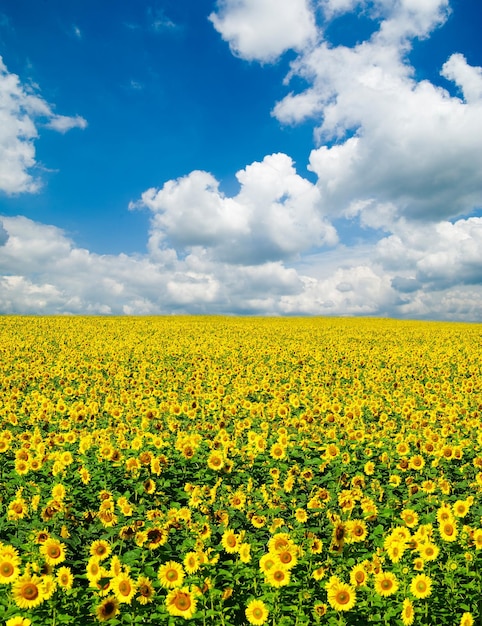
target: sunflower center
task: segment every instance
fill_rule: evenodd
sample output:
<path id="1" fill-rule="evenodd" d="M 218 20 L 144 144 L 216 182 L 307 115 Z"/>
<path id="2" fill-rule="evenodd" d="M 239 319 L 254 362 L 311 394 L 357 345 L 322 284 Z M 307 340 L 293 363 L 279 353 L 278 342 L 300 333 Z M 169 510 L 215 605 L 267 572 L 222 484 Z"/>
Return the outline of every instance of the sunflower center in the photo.
<path id="1" fill-rule="evenodd" d="M 257 607 L 253 609 L 253 617 L 256 619 L 261 619 L 263 616 L 263 612 L 261 608 Z"/>
<path id="2" fill-rule="evenodd" d="M 33 583 L 28 583 L 24 585 L 22 589 L 21 594 L 25 599 L 30 600 L 35 600 L 39 595 L 39 591 L 37 586 Z"/>
<path id="3" fill-rule="evenodd" d="M 0 571 L 3 577 L 9 577 L 13 575 L 14 571 L 14 566 L 9 562 L 3 562 L 0 566 Z"/>
<path id="4" fill-rule="evenodd" d="M 131 586 L 129 582 L 124 580 L 120 582 L 119 587 L 119 591 L 122 595 L 127 596 L 130 594 L 131 590 Z"/>
<path id="5" fill-rule="evenodd" d="M 115 614 L 116 610 L 116 606 L 115 602 L 111 601 L 109 601 L 104 604 L 102 612 L 103 616 L 108 617 Z"/>
<path id="6" fill-rule="evenodd" d="M 189 610 L 191 606 L 191 599 L 189 595 L 184 593 L 178 593 L 175 598 L 174 603 L 174 604 L 178 610 L 185 611 Z"/>
<path id="7" fill-rule="evenodd" d="M 144 584 L 139 587 L 139 591 L 141 595 L 145 597 L 149 597 L 150 593 L 150 590 L 148 586 Z"/>
<path id="8" fill-rule="evenodd" d="M 388 580 L 383 580 L 381 584 L 382 589 L 387 590 L 391 589 L 392 585 L 392 581 Z"/>
<path id="9" fill-rule="evenodd" d="M 48 552 L 49 556 L 54 559 L 59 558 L 61 555 L 61 551 L 59 546 L 54 545 L 49 547 Z"/>
<path id="10" fill-rule="evenodd" d="M 346 604 L 349 602 L 350 596 L 348 592 L 342 590 L 338 592 L 337 597 L 337 602 L 342 605 Z"/>
<path id="11" fill-rule="evenodd" d="M 178 572 L 174 569 L 169 569 L 166 573 L 166 578 L 170 581 L 174 581 L 178 579 Z"/>

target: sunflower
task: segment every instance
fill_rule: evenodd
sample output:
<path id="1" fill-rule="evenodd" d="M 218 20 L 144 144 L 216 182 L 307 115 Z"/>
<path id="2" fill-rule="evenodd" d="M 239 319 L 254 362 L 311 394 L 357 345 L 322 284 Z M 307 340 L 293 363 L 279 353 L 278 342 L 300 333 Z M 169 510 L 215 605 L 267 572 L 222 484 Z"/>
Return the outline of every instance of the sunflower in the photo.
<path id="1" fill-rule="evenodd" d="M 112 579 L 111 584 L 112 590 L 115 596 L 119 603 L 125 603 L 130 604 L 136 592 L 136 586 L 134 582 L 127 573 L 121 573 Z"/>
<path id="2" fill-rule="evenodd" d="M 43 588 L 44 600 L 49 600 L 54 593 L 57 587 L 57 583 L 55 579 L 52 575 L 43 575 L 42 578 L 42 584 Z"/>
<path id="3" fill-rule="evenodd" d="M 217 452 L 213 450 L 210 454 L 207 460 L 207 464 L 210 469 L 217 471 L 219 471 L 223 469 L 225 461 L 222 455 Z"/>
<path id="4" fill-rule="evenodd" d="M 200 566 L 200 562 L 199 557 L 197 553 L 192 551 L 185 554 L 183 561 L 184 569 L 188 574 L 192 574 L 199 570 Z"/>
<path id="5" fill-rule="evenodd" d="M 466 516 L 468 512 L 470 507 L 469 503 L 465 500 L 458 500 L 454 503 L 453 508 L 453 515 L 459 518 L 462 518 Z"/>
<path id="6" fill-rule="evenodd" d="M 154 598 L 155 592 L 154 588 L 151 581 L 148 577 L 143 576 L 139 576 L 136 583 L 138 594 L 136 598 L 140 604 L 145 605 L 152 602 Z"/>
<path id="7" fill-rule="evenodd" d="M 289 533 L 280 532 L 275 534 L 271 538 L 268 542 L 268 547 L 269 551 L 273 551 L 276 552 L 294 546 L 294 543 Z"/>
<path id="8" fill-rule="evenodd" d="M 183 582 L 185 574 L 183 569 L 181 565 L 174 561 L 169 561 L 160 566 L 158 573 L 158 577 L 162 587 L 166 589 L 172 589 L 181 586 Z"/>
<path id="9" fill-rule="evenodd" d="M 481 550 L 482 548 L 482 529 L 480 528 L 474 530 L 472 537 L 476 550 Z"/>
<path id="10" fill-rule="evenodd" d="M 409 528 L 411 528 L 415 527 L 418 523 L 419 517 L 417 513 L 412 509 L 404 509 L 401 514 L 401 517 L 405 523 Z"/>
<path id="11" fill-rule="evenodd" d="M 113 619 L 119 612 L 119 604 L 118 600 L 114 597 L 107 597 L 97 606 L 96 611 L 96 616 L 99 621 L 107 621 Z"/>
<path id="12" fill-rule="evenodd" d="M 56 500 L 61 501 L 65 498 L 66 493 L 66 489 L 65 486 L 60 483 L 53 485 L 51 492 L 52 498 Z"/>
<path id="13" fill-rule="evenodd" d="M 318 567 L 314 569 L 312 573 L 312 577 L 317 581 L 322 580 L 324 577 L 326 573 L 326 568 L 318 564 Z"/>
<path id="14" fill-rule="evenodd" d="M 375 591 L 382 596 L 386 597 L 392 595 L 397 591 L 399 586 L 398 581 L 395 575 L 391 572 L 380 571 L 382 572 L 375 574 Z"/>
<path id="15" fill-rule="evenodd" d="M 23 498 L 19 497 L 11 502 L 8 507 L 7 514 L 9 520 L 16 521 L 22 519 L 27 515 L 28 511 L 28 506 L 26 502 Z"/>
<path id="16" fill-rule="evenodd" d="M 442 504 L 437 511 L 436 515 L 437 517 L 437 521 L 441 524 L 446 521 L 449 521 L 453 519 L 453 514 L 450 505 L 447 503 L 442 503 Z"/>
<path id="17" fill-rule="evenodd" d="M 474 619 L 472 613 L 468 612 L 464 612 L 461 618 L 459 626 L 473 626 L 474 622 Z"/>
<path id="18" fill-rule="evenodd" d="M 266 574 L 266 582 L 272 586 L 277 588 L 288 585 L 290 581 L 290 571 L 286 567 L 275 564 Z"/>
<path id="19" fill-rule="evenodd" d="M 67 591 L 71 589 L 74 581 L 74 577 L 72 573 L 70 568 L 63 566 L 57 570 L 56 577 L 58 585 L 63 589 Z"/>
<path id="20" fill-rule="evenodd" d="M 418 599 L 422 599 L 426 598 L 431 595 L 432 585 L 432 579 L 428 576 L 422 573 L 415 576 L 412 580 L 410 586 L 410 590 L 413 596 Z"/>
<path id="21" fill-rule="evenodd" d="M 432 561 L 436 560 L 438 556 L 440 551 L 437 545 L 428 541 L 427 543 L 423 544 L 419 547 L 419 551 L 421 558 L 425 561 Z"/>
<path id="22" fill-rule="evenodd" d="M 260 558 L 259 563 L 260 570 L 266 574 L 275 566 L 276 562 L 276 555 L 270 552 L 266 553 Z"/>
<path id="23" fill-rule="evenodd" d="M 88 562 L 86 566 L 86 576 L 90 583 L 93 583 L 99 580 L 102 576 L 102 570 L 99 559 L 96 557 L 91 557 Z"/>
<path id="24" fill-rule="evenodd" d="M 40 552 L 44 557 L 47 564 L 52 565 L 57 565 L 65 560 L 65 548 L 64 544 L 53 538 L 48 538 L 42 545 L 41 543 Z"/>
<path id="25" fill-rule="evenodd" d="M 313 537 L 310 542 L 310 550 L 312 554 L 320 554 L 323 550 L 323 541 L 317 537 Z"/>
<path id="26" fill-rule="evenodd" d="M 257 515 L 256 514 L 251 517 L 251 524 L 256 528 L 262 528 L 266 523 L 266 518 L 265 516 Z"/>
<path id="27" fill-rule="evenodd" d="M 12 582 L 17 579 L 20 574 L 19 563 L 19 559 L 13 555 L 3 554 L 5 555 L 0 554 L 0 583 L 7 584 Z"/>
<path id="28" fill-rule="evenodd" d="M 291 569 L 298 563 L 298 559 L 294 550 L 286 549 L 275 553 L 274 554 L 279 564 L 280 564 L 287 569 Z"/>
<path id="29" fill-rule="evenodd" d="M 196 610 L 196 599 L 195 594 L 186 587 L 171 590 L 167 595 L 165 601 L 166 607 L 169 614 L 175 616 L 179 616 L 188 619 L 192 618 Z"/>
<path id="30" fill-rule="evenodd" d="M 295 517 L 297 522 L 302 523 L 306 523 L 308 519 L 308 515 L 305 509 L 299 508 L 295 510 Z"/>
<path id="31" fill-rule="evenodd" d="M 449 542 L 454 542 L 457 537 L 457 527 L 454 520 L 450 519 L 440 523 L 439 530 L 440 535 L 443 540 Z"/>
<path id="32" fill-rule="evenodd" d="M 269 611 L 263 601 L 254 599 L 249 602 L 246 607 L 245 612 L 246 617 L 249 623 L 255 626 L 260 626 L 265 623 L 269 615 Z"/>
<path id="33" fill-rule="evenodd" d="M 368 534 L 366 522 L 363 520 L 354 519 L 346 523 L 348 534 L 348 539 L 352 542 L 361 542 L 365 540 Z"/>
<path id="34" fill-rule="evenodd" d="M 336 581 L 332 584 L 328 583 L 327 587 L 328 595 L 328 602 L 332 608 L 338 611 L 348 611 L 352 609 L 356 602 L 356 594 L 355 590 L 352 586 L 340 581 Z"/>
<path id="35" fill-rule="evenodd" d="M 282 459 L 286 457 L 286 450 L 285 446 L 284 446 L 279 443 L 275 443 L 271 446 L 270 451 L 270 455 L 273 459 L 277 460 Z"/>
<path id="36" fill-rule="evenodd" d="M 392 541 L 387 542 L 386 548 L 387 554 L 390 559 L 393 563 L 398 563 L 403 555 L 406 547 L 406 543 L 395 540 L 390 540 Z"/>
<path id="37" fill-rule="evenodd" d="M 12 587 L 12 595 L 17 606 L 21 609 L 28 609 L 33 608 L 41 604 L 45 598 L 44 589 L 41 578 L 35 575 L 25 574 L 15 580 Z"/>
<path id="38" fill-rule="evenodd" d="M 99 561 L 106 559 L 110 555 L 111 551 L 111 547 L 109 543 L 105 540 L 96 540 L 91 544 L 90 549 L 90 555 L 93 557 L 97 557 Z"/>
<path id="39" fill-rule="evenodd" d="M 401 619 L 404 625 L 405 626 L 411 626 L 413 623 L 415 614 L 413 604 L 409 598 L 405 598 L 403 602 L 402 608 Z"/>
<path id="40" fill-rule="evenodd" d="M 239 556 L 242 563 L 249 563 L 251 560 L 251 546 L 250 544 L 245 542 L 245 543 L 240 544 L 239 549 Z"/>
<path id="41" fill-rule="evenodd" d="M 366 586 L 368 578 L 367 572 L 365 568 L 362 564 L 359 564 L 354 566 L 351 570 L 350 575 L 350 582 L 355 588 L 357 587 Z"/>
<path id="42" fill-rule="evenodd" d="M 16 616 L 11 618 L 6 621 L 5 626 L 31 626 L 31 620 L 27 618 L 24 618 L 20 616 Z"/>
<path id="43" fill-rule="evenodd" d="M 320 618 L 326 615 L 328 608 L 327 604 L 318 601 L 313 605 L 313 609 L 312 611 L 316 621 L 319 621 Z"/>

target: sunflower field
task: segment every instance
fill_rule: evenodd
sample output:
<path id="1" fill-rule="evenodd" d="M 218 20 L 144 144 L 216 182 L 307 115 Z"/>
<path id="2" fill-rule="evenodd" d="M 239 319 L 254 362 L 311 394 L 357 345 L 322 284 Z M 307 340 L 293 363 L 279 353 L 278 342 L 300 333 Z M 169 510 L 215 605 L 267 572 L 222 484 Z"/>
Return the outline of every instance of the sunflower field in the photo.
<path id="1" fill-rule="evenodd" d="M 179 317 L 105 318 L 3 316 L 0 321 L 0 623 L 8 626 L 110 624 L 173 625 L 184 624 L 235 626 L 271 624 L 275 626 L 338 625 L 482 625 L 482 358 L 482 325 L 376 319 Z"/>

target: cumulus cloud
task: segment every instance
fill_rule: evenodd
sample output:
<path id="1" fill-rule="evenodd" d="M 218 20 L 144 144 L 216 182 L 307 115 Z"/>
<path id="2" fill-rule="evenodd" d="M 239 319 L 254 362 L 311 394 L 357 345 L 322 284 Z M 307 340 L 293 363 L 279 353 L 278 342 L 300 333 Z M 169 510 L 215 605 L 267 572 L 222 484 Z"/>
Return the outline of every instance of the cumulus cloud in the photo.
<path id="1" fill-rule="evenodd" d="M 340 246 L 326 253 L 318 251 L 304 255 L 297 261 L 277 260 L 254 264 L 226 262 L 215 257 L 209 247 L 163 248 L 163 255 L 100 255 L 78 247 L 62 230 L 21 217 L 3 217 L 3 243 L 0 247 L 0 310 L 4 313 L 71 314 L 119 314 L 226 313 L 273 315 L 380 315 L 450 319 L 482 320 L 482 218 L 471 218 L 425 226 L 417 233 L 402 219 L 396 224 L 396 232 L 383 237 L 376 246 Z"/>
<path id="2" fill-rule="evenodd" d="M 233 198 L 226 197 L 219 189 L 219 182 L 208 172 L 195 171 L 182 178 L 168 182 L 159 190 L 153 188 L 146 191 L 137 205 L 148 207 L 153 212 L 149 248 L 153 254 L 169 246 L 189 248 L 200 246 L 209 250 L 211 258 L 230 263 L 256 264 L 290 258 L 314 247 L 337 244 L 336 229 L 321 215 L 320 194 L 316 186 L 297 174 L 291 158 L 284 154 L 279 153 L 264 157 L 263 162 L 255 162 L 235 174 L 241 186 L 239 193 Z"/>
<path id="3" fill-rule="evenodd" d="M 273 113 L 282 123 L 293 124 L 309 118 L 320 121 L 315 134 L 320 146 L 311 152 L 310 168 L 318 177 L 318 184 L 324 205 L 331 215 L 348 215 L 356 206 L 391 203 L 395 208 L 394 215 L 433 221 L 461 216 L 482 203 L 482 171 L 478 164 L 482 148 L 482 68 L 469 66 L 461 54 L 453 54 L 440 70 L 444 77 L 455 82 L 463 92 L 464 100 L 451 96 L 449 92 L 427 81 L 416 81 L 407 59 L 407 39 L 424 36 L 444 19 L 448 3 L 440 0 L 413 3 L 408 0 L 385 7 L 387 15 L 371 38 L 353 47 L 331 46 L 327 41 L 302 54 L 293 62 L 287 81 L 298 75 L 310 82 L 308 88 L 300 93 L 292 92 L 275 105 Z"/>
<path id="4" fill-rule="evenodd" d="M 218 12 L 213 12 L 209 18 L 224 40 L 228 42 L 233 53 L 245 59 L 267 62 L 274 61 L 284 52 L 289 49 L 300 49 L 315 38 L 317 33 L 313 13 L 307 0 L 218 0 Z"/>
<path id="5" fill-rule="evenodd" d="M 81 116 L 69 117 L 55 114 L 52 110 L 51 106 L 30 88 L 21 84 L 19 77 L 9 72 L 0 56 L 0 190 L 8 194 L 27 192 L 37 192 L 40 186 L 40 181 L 33 176 L 32 171 L 36 164 L 34 142 L 38 137 L 38 125 L 43 124 L 52 129 L 63 133 L 75 127 L 83 128 L 87 127 L 87 123 Z"/>

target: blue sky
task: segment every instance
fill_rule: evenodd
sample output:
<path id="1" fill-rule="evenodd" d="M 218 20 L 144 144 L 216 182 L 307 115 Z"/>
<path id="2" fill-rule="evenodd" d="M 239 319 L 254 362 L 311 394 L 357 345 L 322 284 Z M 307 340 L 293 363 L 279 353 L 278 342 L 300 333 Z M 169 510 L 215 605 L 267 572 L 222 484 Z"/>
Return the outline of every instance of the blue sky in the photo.
<path id="1" fill-rule="evenodd" d="M 209 313 L 280 315 L 365 315 L 482 321 L 482 119 L 482 10 L 479 0 L 256 0 L 124 2 L 84 0 L 2 0 L 0 12 L 0 313 L 110 314 Z"/>

